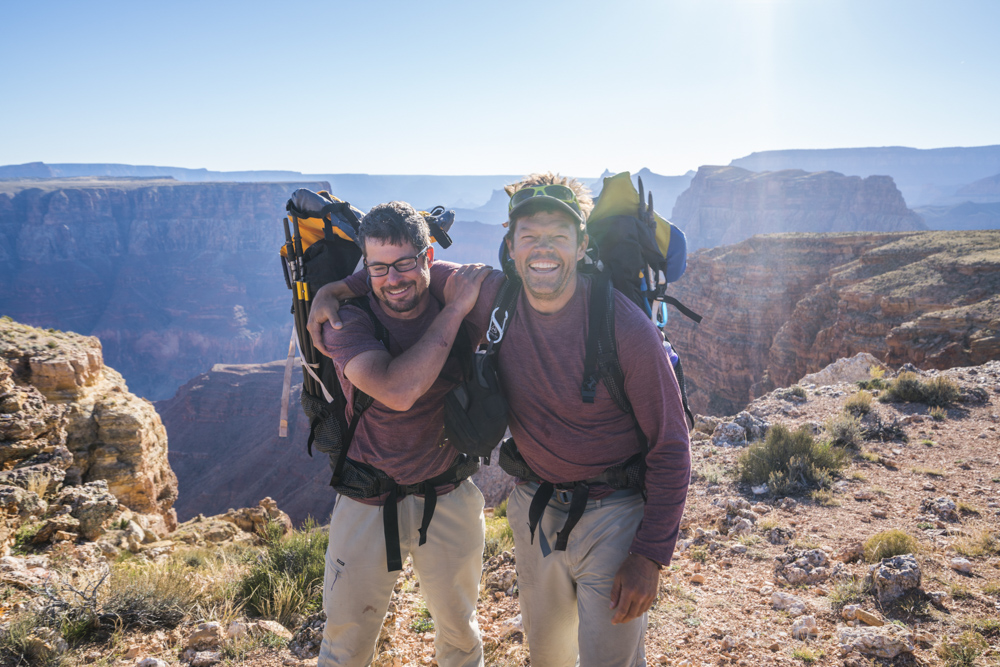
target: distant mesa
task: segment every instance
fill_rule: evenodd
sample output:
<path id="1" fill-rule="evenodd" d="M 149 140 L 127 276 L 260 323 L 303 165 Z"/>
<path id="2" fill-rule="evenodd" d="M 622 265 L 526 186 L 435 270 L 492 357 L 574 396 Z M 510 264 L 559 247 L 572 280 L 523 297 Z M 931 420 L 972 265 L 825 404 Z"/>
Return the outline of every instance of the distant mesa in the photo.
<path id="1" fill-rule="evenodd" d="M 831 172 L 810 173 L 798 170 L 756 173 L 738 167 L 704 166 L 699 169 L 689 188 L 679 196 L 670 220 L 686 232 L 689 250 L 737 243 L 756 234 L 800 232 L 901 231 L 927 229 L 920 218 L 908 209 L 890 176 L 857 177 Z"/>
<path id="2" fill-rule="evenodd" d="M 955 199 L 957 191 L 974 182 L 1000 173 L 1000 144 L 991 146 L 920 149 L 904 147 L 878 147 L 761 151 L 732 161 L 729 165 L 760 172 L 790 169 L 801 169 L 807 171 L 834 171 L 847 175 L 867 176 L 874 175 L 891 175 L 909 206 L 961 203 L 961 199 Z"/>

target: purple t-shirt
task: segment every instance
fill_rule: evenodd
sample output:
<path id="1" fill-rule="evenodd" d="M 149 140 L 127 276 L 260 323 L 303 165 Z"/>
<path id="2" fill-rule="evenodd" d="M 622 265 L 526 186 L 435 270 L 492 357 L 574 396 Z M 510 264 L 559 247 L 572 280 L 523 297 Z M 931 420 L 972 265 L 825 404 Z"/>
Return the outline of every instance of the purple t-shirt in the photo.
<path id="1" fill-rule="evenodd" d="M 348 451 L 349 458 L 375 467 L 389 475 L 399 484 L 414 484 L 441 474 L 448 469 L 458 454 L 447 442 L 443 431 L 444 397 L 462 378 L 456 359 L 449 358 L 439 376 L 428 391 L 407 411 L 396 411 L 375 400 L 361 418 Z M 344 306 L 339 311 L 343 326 L 339 331 L 324 324 L 323 339 L 331 354 L 337 374 L 348 400 L 347 418 L 352 417 L 355 388 L 343 374 L 344 367 L 359 354 L 371 350 L 385 350 L 383 344 L 376 339 L 375 329 L 367 313 L 355 306 Z M 377 318 L 389 332 L 389 353 L 394 357 L 398 356 L 420 339 L 440 311 L 441 305 L 432 298 L 427 309 L 415 319 L 400 319 L 387 315 L 373 295 L 368 295 L 369 302 Z"/>

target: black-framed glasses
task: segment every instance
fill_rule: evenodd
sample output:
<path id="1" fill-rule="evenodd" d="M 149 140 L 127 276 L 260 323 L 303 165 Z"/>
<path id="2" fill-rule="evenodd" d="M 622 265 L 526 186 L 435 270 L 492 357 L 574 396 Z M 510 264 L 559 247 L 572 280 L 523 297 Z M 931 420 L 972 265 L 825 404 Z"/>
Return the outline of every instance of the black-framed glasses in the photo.
<path id="1" fill-rule="evenodd" d="M 390 264 L 380 263 L 369 264 L 365 259 L 365 266 L 370 276 L 375 277 L 382 277 L 388 275 L 390 268 L 394 268 L 398 273 L 402 273 L 414 270 L 417 266 L 419 258 L 427 252 L 429 245 L 413 256 L 401 258 Z"/>
<path id="2" fill-rule="evenodd" d="M 532 197 L 541 195 L 551 197 L 557 199 L 566 203 L 579 213 L 581 211 L 577 200 L 576 195 L 572 189 L 566 186 L 558 184 L 546 184 L 548 185 L 527 186 L 517 191 L 511 196 L 508 208 L 508 211 L 512 210 L 514 207 Z"/>

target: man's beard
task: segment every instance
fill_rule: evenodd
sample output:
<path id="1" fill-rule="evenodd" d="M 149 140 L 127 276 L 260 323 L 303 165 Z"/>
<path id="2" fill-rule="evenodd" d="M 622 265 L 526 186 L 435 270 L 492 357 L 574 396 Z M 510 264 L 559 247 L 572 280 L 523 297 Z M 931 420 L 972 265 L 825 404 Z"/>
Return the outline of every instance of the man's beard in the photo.
<path id="1" fill-rule="evenodd" d="M 402 287 L 414 287 L 410 297 L 401 301 L 397 299 L 389 299 L 385 293 L 385 288 L 376 291 L 376 298 L 387 308 L 397 313 L 406 313 L 412 311 L 419 303 L 420 298 L 414 281 L 410 281 L 409 283 L 392 285 L 390 289 L 398 289 Z"/>

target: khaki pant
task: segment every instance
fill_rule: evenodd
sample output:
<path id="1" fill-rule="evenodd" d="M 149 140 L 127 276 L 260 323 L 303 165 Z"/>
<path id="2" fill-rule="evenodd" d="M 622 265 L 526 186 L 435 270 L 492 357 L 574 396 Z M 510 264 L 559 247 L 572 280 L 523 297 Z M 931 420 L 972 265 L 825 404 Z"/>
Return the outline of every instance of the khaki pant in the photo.
<path id="1" fill-rule="evenodd" d="M 581 519 L 571 532 L 566 551 L 550 551 L 566 519 L 570 504 L 554 496 L 546 508 L 532 544 L 528 524 L 528 509 L 538 484 L 520 484 L 512 491 L 508 505 L 508 519 L 514 534 L 520 603 L 532 667 L 633 667 L 645 665 L 644 639 L 647 622 L 647 614 L 626 624 L 611 625 L 615 610 L 610 609 L 610 595 L 614 577 L 626 557 L 643 515 L 644 501 L 638 492 L 620 491 L 600 501 L 590 500 Z M 543 542 L 548 555 L 543 557 Z"/>
<path id="2" fill-rule="evenodd" d="M 419 531 L 425 499 L 409 495 L 397 504 L 401 555 L 411 554 L 421 591 L 435 625 L 436 661 L 442 667 L 482 667 L 483 654 L 476 614 L 485 532 L 483 495 L 470 480 L 465 480 L 455 490 L 439 497 L 424 545 L 418 547 Z M 332 512 L 324 582 L 323 603 L 327 618 L 317 667 L 367 666 L 371 664 L 378 634 L 399 572 L 387 572 L 382 508 L 339 496 Z"/>

